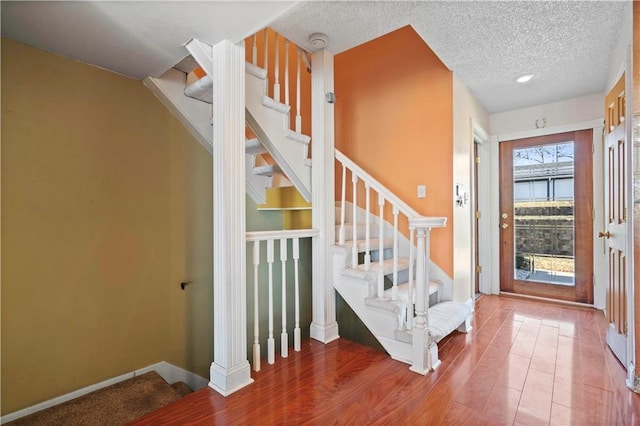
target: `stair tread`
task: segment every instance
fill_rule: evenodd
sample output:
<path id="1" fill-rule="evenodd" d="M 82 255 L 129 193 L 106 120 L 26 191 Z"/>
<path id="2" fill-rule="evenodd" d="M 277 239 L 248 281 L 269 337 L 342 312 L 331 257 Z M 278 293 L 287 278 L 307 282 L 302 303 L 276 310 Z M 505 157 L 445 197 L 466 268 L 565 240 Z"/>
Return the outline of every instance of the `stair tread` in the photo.
<path id="1" fill-rule="evenodd" d="M 252 174 L 266 176 L 271 176 L 276 173 L 280 172 L 280 167 L 274 164 L 265 164 L 267 165 L 257 166 L 252 168 L 251 171 Z"/>
<path id="2" fill-rule="evenodd" d="M 403 304 L 399 301 L 395 301 L 388 297 L 382 298 L 372 297 L 365 298 L 365 306 L 376 308 L 396 314 L 400 313 L 403 308 Z"/>
<path id="3" fill-rule="evenodd" d="M 379 262 L 370 262 L 370 270 L 365 270 L 365 265 L 359 265 L 353 268 L 346 268 L 341 275 L 353 278 L 370 279 L 378 274 L 381 267 L 383 271 L 383 275 L 388 275 L 393 273 L 393 259 L 387 259 L 382 262 L 382 266 Z M 409 258 L 398 257 L 398 271 L 406 270 L 409 266 Z"/>
<path id="4" fill-rule="evenodd" d="M 459 327 L 472 312 L 471 308 L 467 304 L 450 301 L 444 301 L 436 304 L 428 308 L 427 314 L 428 318 L 428 328 L 437 343 L 438 342 Z M 410 344 L 412 341 L 412 334 L 411 330 L 403 329 L 397 329 L 394 333 L 396 339 Z"/>
<path id="5" fill-rule="evenodd" d="M 267 151 L 263 144 L 261 143 L 259 139 L 255 138 L 251 138 L 253 139 L 247 139 L 245 145 L 245 153 L 247 154 L 251 154 L 256 155 L 266 153 Z"/>
<path id="6" fill-rule="evenodd" d="M 283 114 L 289 114 L 290 109 L 290 105 L 287 105 L 272 98 L 264 94 L 261 99 L 262 105 L 266 107 L 282 113 Z"/>
<path id="7" fill-rule="evenodd" d="M 436 341 L 440 340 L 460 326 L 460 325 L 471 313 L 471 309 L 467 304 L 451 301 L 445 301 L 428 308 L 428 315 L 429 329 Z"/>
<path id="8" fill-rule="evenodd" d="M 291 140 L 295 141 L 304 145 L 308 145 L 311 141 L 311 137 L 287 128 L 286 133 L 286 137 Z"/>
<path id="9" fill-rule="evenodd" d="M 409 282 L 403 283 L 398 285 L 398 297 L 405 302 L 408 301 L 408 296 Z M 428 286 L 429 295 L 435 294 L 439 291 L 440 287 L 440 283 L 432 281 Z M 385 291 L 385 295 L 391 296 L 393 289 L 391 288 L 386 290 Z M 412 280 L 413 284 L 414 291 L 413 296 L 415 303 L 415 280 Z"/>
<path id="10" fill-rule="evenodd" d="M 213 83 L 211 78 L 209 75 L 205 75 L 205 76 L 189 85 L 185 87 L 184 94 L 188 97 L 199 100 L 208 104 L 212 104 L 213 93 L 212 89 Z"/>

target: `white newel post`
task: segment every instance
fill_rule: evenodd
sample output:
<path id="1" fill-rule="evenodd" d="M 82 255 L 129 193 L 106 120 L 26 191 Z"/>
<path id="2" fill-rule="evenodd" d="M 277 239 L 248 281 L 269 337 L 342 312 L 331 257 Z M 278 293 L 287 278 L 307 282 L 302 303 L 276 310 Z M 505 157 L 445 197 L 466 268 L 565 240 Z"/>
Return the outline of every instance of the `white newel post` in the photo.
<path id="1" fill-rule="evenodd" d="M 415 319 L 412 331 L 412 338 L 413 352 L 411 370 L 420 374 L 426 374 L 429 369 L 428 355 L 426 350 L 428 346 L 428 327 L 425 303 L 425 284 L 424 280 L 425 276 L 425 232 L 424 228 L 417 228 L 416 233 L 416 240 L 417 244 L 416 255 L 416 282 Z"/>
<path id="2" fill-rule="evenodd" d="M 432 228 L 438 228 L 446 226 L 446 218 L 442 217 L 418 217 L 409 219 L 409 229 L 416 229 L 416 241 L 415 306 L 415 316 L 412 331 L 412 344 L 413 348 L 412 363 L 410 370 L 424 375 L 431 369 L 437 368 L 440 363 L 437 344 L 431 340 L 429 332 L 428 309 L 429 298 L 428 287 L 430 280 L 430 233 Z"/>
<path id="3" fill-rule="evenodd" d="M 244 46 L 224 40 L 212 48 L 213 68 L 213 222 L 214 242 L 213 246 L 214 326 L 214 360 L 210 369 L 210 387 L 226 396 L 253 382 L 250 375 L 250 365 L 247 359 L 246 276 L 245 205 L 245 155 L 244 151 L 245 129 L 245 59 Z"/>
<path id="4" fill-rule="evenodd" d="M 312 321 L 310 332 L 312 338 L 325 343 L 335 340 L 339 337 L 336 319 L 335 296 L 332 279 L 332 265 L 331 246 L 335 243 L 334 158 L 334 107 L 332 103 L 327 102 L 326 93 L 333 93 L 334 71 L 332 54 L 324 49 L 313 54 L 312 59 L 312 187 L 312 227 L 320 230 L 319 236 L 312 239 L 313 270 L 312 275 L 313 288 L 312 293 Z"/>

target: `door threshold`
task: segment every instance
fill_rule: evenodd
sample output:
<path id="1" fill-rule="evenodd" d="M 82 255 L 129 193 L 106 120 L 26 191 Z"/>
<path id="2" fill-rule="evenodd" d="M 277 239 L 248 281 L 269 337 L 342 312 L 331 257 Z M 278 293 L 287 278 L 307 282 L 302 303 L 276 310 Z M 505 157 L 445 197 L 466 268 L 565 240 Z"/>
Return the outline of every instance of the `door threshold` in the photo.
<path id="1" fill-rule="evenodd" d="M 520 294 L 503 291 L 500 291 L 500 296 L 519 298 L 542 301 L 552 303 L 569 306 L 581 308 L 595 309 L 598 310 L 594 305 L 580 302 L 575 302 L 562 300 L 529 295 Z"/>

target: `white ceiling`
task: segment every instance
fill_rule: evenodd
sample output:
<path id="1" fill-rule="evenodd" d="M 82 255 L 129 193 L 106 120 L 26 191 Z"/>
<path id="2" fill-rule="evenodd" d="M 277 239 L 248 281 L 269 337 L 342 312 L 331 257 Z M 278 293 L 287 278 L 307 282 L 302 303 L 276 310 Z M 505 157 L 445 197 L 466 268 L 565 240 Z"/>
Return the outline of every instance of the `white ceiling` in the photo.
<path id="1" fill-rule="evenodd" d="M 148 76 L 159 76 L 187 55 L 184 44 L 194 37 L 214 45 L 225 38 L 237 42 L 261 29 L 275 18 L 293 6 L 295 2 L 267 2 L 263 1 L 241 2 L 121 1 L 1 1 L 1 21 L 2 35 L 20 42 L 120 73 L 138 79 Z"/>
<path id="2" fill-rule="evenodd" d="M 1 1 L 2 35 L 47 50 L 139 79 L 149 75 L 158 76 L 186 56 L 183 44 L 193 37 L 214 44 L 224 38 L 237 42 L 268 24 L 302 46 L 312 50 L 307 40 L 312 32 L 322 32 L 329 36 L 328 49 L 336 54 L 406 25 L 410 24 L 440 58 L 470 89 L 488 112 L 493 113 L 604 91 L 610 64 L 628 2 L 613 1 L 579 2 L 570 1 L 542 2 L 537 1 L 355 2 L 318 1 L 310 2 L 173 2 L 155 1 L 133 2 L 19 2 Z M 514 79 L 524 73 L 537 75 L 529 84 L 517 85 Z"/>

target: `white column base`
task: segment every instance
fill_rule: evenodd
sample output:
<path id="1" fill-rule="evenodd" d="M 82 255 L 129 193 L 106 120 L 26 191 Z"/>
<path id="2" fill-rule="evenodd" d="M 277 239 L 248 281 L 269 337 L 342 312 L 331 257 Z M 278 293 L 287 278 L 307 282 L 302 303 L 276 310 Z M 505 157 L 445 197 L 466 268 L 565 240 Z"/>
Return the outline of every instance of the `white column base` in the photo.
<path id="1" fill-rule="evenodd" d="M 427 348 L 428 334 L 425 328 L 414 327 L 412 335 L 412 364 L 409 370 L 425 376 L 429 370 L 431 365 L 429 357 L 429 352 Z"/>
<path id="2" fill-rule="evenodd" d="M 250 365 L 248 361 L 242 363 L 229 369 L 227 369 L 215 363 L 211 363 L 210 372 L 211 381 L 210 381 L 208 386 L 225 397 L 254 382 L 250 375 Z"/>
<path id="3" fill-rule="evenodd" d="M 338 339 L 339 337 L 338 323 L 334 321 L 335 322 L 325 325 L 318 324 L 316 323 L 312 323 L 310 329 L 310 337 L 321 342 L 325 344 Z"/>
<path id="4" fill-rule="evenodd" d="M 439 359 L 438 351 L 438 347 L 436 343 L 434 341 L 428 351 L 430 368 L 431 370 L 435 370 L 442 363 Z"/>

